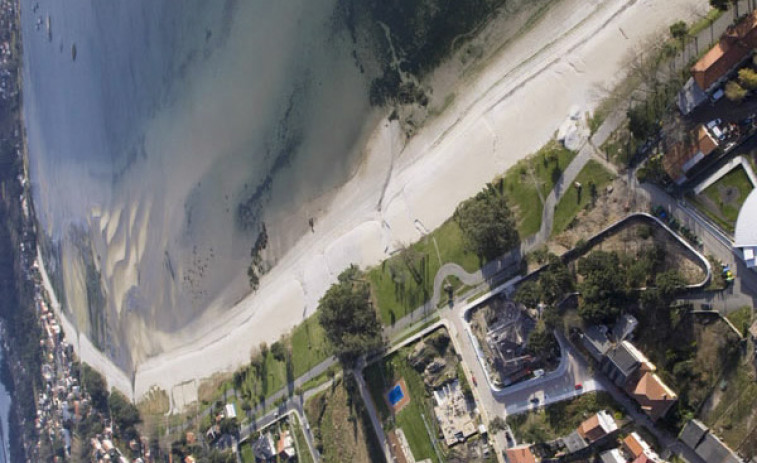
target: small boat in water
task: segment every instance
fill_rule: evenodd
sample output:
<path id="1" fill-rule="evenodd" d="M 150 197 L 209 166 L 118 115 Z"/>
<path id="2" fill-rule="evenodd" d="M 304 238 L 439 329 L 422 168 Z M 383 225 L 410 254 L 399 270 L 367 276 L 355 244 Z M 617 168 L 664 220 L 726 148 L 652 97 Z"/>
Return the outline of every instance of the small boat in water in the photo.
<path id="1" fill-rule="evenodd" d="M 46 19 L 46 29 L 49 41 L 52 41 L 51 19 L 51 18 L 49 15 L 48 15 Z"/>
<path id="2" fill-rule="evenodd" d="M 75 61 L 77 56 L 77 50 L 75 42 L 74 44 L 72 44 L 71 52 L 72 56 L 72 60 Z"/>

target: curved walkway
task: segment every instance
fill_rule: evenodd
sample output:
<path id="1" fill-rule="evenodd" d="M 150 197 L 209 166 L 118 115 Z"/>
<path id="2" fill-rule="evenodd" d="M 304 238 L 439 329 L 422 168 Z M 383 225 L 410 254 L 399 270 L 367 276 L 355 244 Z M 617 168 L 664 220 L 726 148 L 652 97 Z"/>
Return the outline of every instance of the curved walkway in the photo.
<path id="1" fill-rule="evenodd" d="M 483 271 L 480 269 L 472 273 L 467 272 L 466 270 L 456 263 L 446 263 L 441 266 L 434 279 L 433 294 L 431 300 L 432 307 L 437 307 L 443 289 L 443 284 L 445 279 L 450 276 L 453 276 L 461 280 L 464 285 L 471 286 L 476 286 L 480 284 L 484 281 Z"/>

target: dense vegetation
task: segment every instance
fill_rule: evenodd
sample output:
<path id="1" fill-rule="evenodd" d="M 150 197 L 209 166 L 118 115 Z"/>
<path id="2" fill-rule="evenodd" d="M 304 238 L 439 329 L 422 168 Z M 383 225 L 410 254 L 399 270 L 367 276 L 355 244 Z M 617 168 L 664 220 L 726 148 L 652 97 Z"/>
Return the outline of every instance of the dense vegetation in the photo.
<path id="1" fill-rule="evenodd" d="M 620 313 L 620 309 L 636 296 L 631 290 L 646 288 L 641 294 L 641 301 L 650 304 L 666 306 L 683 287 L 685 282 L 680 274 L 675 271 L 660 272 L 665 259 L 665 251 L 658 246 L 634 256 L 622 255 L 616 252 L 595 251 L 578 261 L 577 270 L 582 279 L 578 286 L 582 301 L 579 307 L 579 314 L 587 323 L 612 323 Z"/>
<path id="2" fill-rule="evenodd" d="M 23 193 L 23 188 L 16 177 L 23 171 L 23 165 L 16 151 L 17 147 L 11 141 L 12 135 L 5 139 L 0 145 L 0 186 L 3 193 L 0 202 L 0 314 L 5 328 L 3 341 L 12 347 L 4 352 L 3 358 L 11 367 L 3 376 L 4 383 L 13 396 L 10 414 L 9 439 L 11 443 L 11 461 L 23 461 L 26 457 L 21 441 L 22 435 L 33 436 L 35 432 L 32 417 L 36 414 L 34 391 L 40 387 L 41 348 L 39 343 L 41 333 L 37 320 L 33 298 L 34 290 L 32 280 L 25 278 L 23 261 L 29 262 L 35 258 L 36 244 L 34 232 L 25 224 L 19 199 Z M 0 134 L 12 133 L 17 122 L 17 100 L 6 101 L 0 111 Z M 40 449 L 40 452 L 51 452 L 51 449 Z"/>
<path id="3" fill-rule="evenodd" d="M 357 267 L 351 266 L 339 275 L 338 280 L 324 295 L 319 302 L 318 315 L 319 322 L 325 331 L 327 338 L 334 349 L 334 353 L 345 366 L 351 367 L 360 356 L 376 351 L 383 346 L 382 326 L 370 300 L 370 293 L 369 284 Z"/>
<path id="4" fill-rule="evenodd" d="M 454 214 L 454 218 L 458 223 L 463 233 L 464 244 L 468 250 L 479 256 L 482 260 L 487 261 L 497 258 L 514 247 L 519 243 L 519 237 L 514 217 L 501 190 L 489 184 L 483 191 L 479 192 L 476 196 L 465 201 L 458 206 Z"/>

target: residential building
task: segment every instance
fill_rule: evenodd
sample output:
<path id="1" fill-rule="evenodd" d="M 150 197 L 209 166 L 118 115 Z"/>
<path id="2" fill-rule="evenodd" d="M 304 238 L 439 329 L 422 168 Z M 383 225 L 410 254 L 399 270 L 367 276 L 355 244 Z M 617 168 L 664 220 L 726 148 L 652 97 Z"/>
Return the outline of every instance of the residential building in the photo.
<path id="1" fill-rule="evenodd" d="M 667 174 L 677 185 L 681 185 L 688 179 L 686 175 L 693 167 L 718 148 L 718 142 L 703 124 L 699 124 L 689 135 L 686 139 L 674 143 L 667 149 L 665 154 L 662 159 L 663 168 Z"/>
<path id="2" fill-rule="evenodd" d="M 441 387 L 433 391 L 434 401 L 434 412 L 443 434 L 445 442 L 450 447 L 465 440 L 477 432 L 476 419 L 477 415 L 474 405 L 469 402 L 465 397 L 457 379 L 455 379 L 445 384 Z"/>
<path id="3" fill-rule="evenodd" d="M 725 81 L 729 74 L 752 55 L 752 50 L 757 47 L 757 12 L 752 12 L 738 23 L 728 28 L 717 44 L 704 55 L 691 69 L 691 76 L 702 91 L 709 92 Z"/>
<path id="4" fill-rule="evenodd" d="M 757 189 L 753 189 L 742 205 L 736 222 L 734 238 L 734 247 L 737 255 L 739 255 L 749 269 L 754 269 L 757 264 Z"/>
<path id="5" fill-rule="evenodd" d="M 669 410 L 678 399 L 677 394 L 673 391 L 653 372 L 647 371 L 641 377 L 637 383 L 633 386 L 628 387 L 627 391 L 639 404 L 644 412 L 648 414 L 653 422 L 666 415 Z"/>
<path id="6" fill-rule="evenodd" d="M 613 417 L 605 410 L 602 410 L 580 424 L 577 430 L 580 436 L 590 443 L 592 443 L 617 430 L 618 428 Z"/>
<path id="7" fill-rule="evenodd" d="M 601 369 L 608 377 L 612 381 L 619 387 L 624 388 L 636 378 L 638 373 L 642 373 L 650 371 L 655 371 L 656 367 L 639 351 L 629 341 L 623 341 L 608 351 L 601 365 Z"/>
<path id="8" fill-rule="evenodd" d="M 603 452 L 599 456 L 602 463 L 627 463 L 628 461 L 627 459 L 618 448 Z"/>
<path id="9" fill-rule="evenodd" d="M 638 320 L 633 315 L 627 314 L 623 314 L 618 320 L 613 327 L 612 332 L 613 337 L 616 342 L 620 342 L 629 339 L 639 324 Z"/>
<path id="10" fill-rule="evenodd" d="M 724 443 L 714 435 L 710 431 L 704 424 L 697 420 L 690 420 L 683 429 L 679 437 L 684 443 L 692 449 L 705 461 L 709 463 L 743 463 L 743 460 Z"/>
<path id="11" fill-rule="evenodd" d="M 698 420 L 693 419 L 689 421 L 684 427 L 679 436 L 680 440 L 693 449 L 699 444 L 705 435 L 709 431 L 708 427 Z"/>
<path id="12" fill-rule="evenodd" d="M 581 339 L 582 339 L 582 343 L 589 353 L 596 361 L 601 362 L 605 355 L 610 349 L 612 345 L 607 335 L 607 327 L 603 325 L 593 325 L 585 329 Z"/>
<path id="13" fill-rule="evenodd" d="M 231 403 L 229 403 L 225 405 L 225 417 L 229 419 L 232 419 L 237 417 L 236 409 L 235 404 Z"/>
<path id="14" fill-rule="evenodd" d="M 661 462 L 662 460 L 647 442 L 636 432 L 632 432 L 623 439 L 622 446 L 623 449 L 634 462 L 643 457 L 642 461 Z"/>
<path id="15" fill-rule="evenodd" d="M 275 461 L 276 457 L 276 448 L 274 445 L 273 439 L 270 433 L 265 433 L 252 443 L 253 453 L 257 462 L 264 462 Z"/>
<path id="16" fill-rule="evenodd" d="M 505 450 L 505 459 L 507 463 L 536 463 L 536 458 L 528 445 L 521 446 L 515 447 Z"/>
<path id="17" fill-rule="evenodd" d="M 285 460 L 292 459 L 296 456 L 296 452 L 295 447 L 294 440 L 290 432 L 287 430 L 281 432 L 280 437 L 277 443 L 277 454 L 280 458 Z"/>

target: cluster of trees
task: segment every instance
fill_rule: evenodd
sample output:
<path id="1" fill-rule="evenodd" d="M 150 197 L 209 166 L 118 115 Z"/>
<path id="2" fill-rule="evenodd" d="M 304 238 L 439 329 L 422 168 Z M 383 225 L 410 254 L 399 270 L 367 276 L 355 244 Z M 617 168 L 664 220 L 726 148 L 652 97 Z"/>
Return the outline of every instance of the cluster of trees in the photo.
<path id="1" fill-rule="evenodd" d="M 531 354 L 546 359 L 559 355 L 559 345 L 552 331 L 561 323 L 556 305 L 570 292 L 574 289 L 574 280 L 567 267 L 558 256 L 550 253 L 545 258 L 547 264 L 540 274 L 537 280 L 529 280 L 520 285 L 514 296 L 515 301 L 527 307 L 532 308 L 536 307 L 540 304 L 544 304 L 541 319 L 535 328 L 529 335 L 527 347 Z"/>
<path id="2" fill-rule="evenodd" d="M 529 280 L 520 285 L 514 296 L 515 301 L 522 304 L 527 307 L 533 308 L 542 303 L 548 306 L 553 306 L 559 302 L 566 294 L 574 289 L 574 280 L 567 267 L 558 256 L 550 253 L 546 258 L 547 264 L 545 268 L 539 275 L 538 280 Z"/>
<path id="3" fill-rule="evenodd" d="M 341 273 L 338 277 L 338 282 L 332 285 L 319 301 L 318 318 L 336 355 L 345 367 L 352 367 L 361 356 L 377 351 L 384 346 L 383 332 L 382 327 L 371 301 L 369 284 L 360 270 L 354 264 Z"/>
<path id="4" fill-rule="evenodd" d="M 508 205 L 507 200 L 502 191 L 502 182 L 498 189 L 490 184 L 474 197 L 465 201 L 458 206 L 454 214 L 454 218 L 462 230 L 465 248 L 481 258 L 488 261 L 496 258 L 516 246 L 519 242 L 519 237 L 514 216 Z"/>
<path id="5" fill-rule="evenodd" d="M 613 323 L 620 313 L 620 308 L 628 303 L 632 297 L 631 290 L 644 289 L 640 294 L 641 300 L 644 305 L 667 307 L 683 287 L 685 283 L 681 275 L 675 271 L 660 272 L 665 259 L 665 253 L 662 248 L 656 247 L 645 251 L 636 256 L 621 255 L 616 252 L 595 251 L 578 261 L 577 272 L 583 278 L 578 288 L 583 300 L 579 307 L 579 314 L 588 324 Z"/>
<path id="6" fill-rule="evenodd" d="M 109 394 L 105 378 L 85 363 L 74 365 L 73 371 L 79 371 L 80 383 L 83 389 L 90 397 L 92 406 L 95 413 L 89 413 L 79 426 L 77 433 L 86 438 L 102 431 L 102 417 L 110 417 L 114 426 L 114 431 L 117 436 L 128 441 L 138 437 L 136 426 L 142 421 L 137 407 L 126 397 L 120 392 L 114 389 Z"/>
<path id="7" fill-rule="evenodd" d="M 725 94 L 728 99 L 735 102 L 742 102 L 751 91 L 757 90 L 757 73 L 751 68 L 747 67 L 739 70 L 737 78 L 726 83 L 725 88 Z"/>

